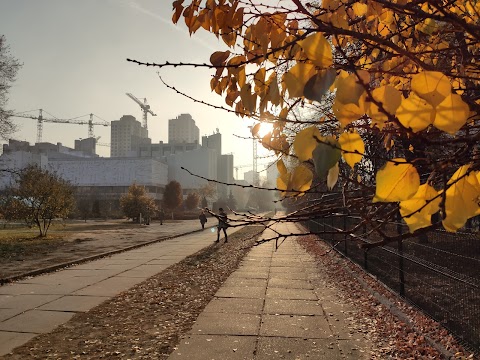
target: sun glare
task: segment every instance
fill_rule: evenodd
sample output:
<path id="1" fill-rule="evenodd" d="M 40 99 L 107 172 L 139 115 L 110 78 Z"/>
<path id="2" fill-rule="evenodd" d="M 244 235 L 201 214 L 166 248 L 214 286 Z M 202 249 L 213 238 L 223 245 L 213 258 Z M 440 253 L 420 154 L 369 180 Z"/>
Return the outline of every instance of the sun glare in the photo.
<path id="1" fill-rule="evenodd" d="M 263 138 L 265 135 L 273 130 L 273 124 L 271 123 L 262 122 L 259 129 L 258 133 L 258 137 Z"/>

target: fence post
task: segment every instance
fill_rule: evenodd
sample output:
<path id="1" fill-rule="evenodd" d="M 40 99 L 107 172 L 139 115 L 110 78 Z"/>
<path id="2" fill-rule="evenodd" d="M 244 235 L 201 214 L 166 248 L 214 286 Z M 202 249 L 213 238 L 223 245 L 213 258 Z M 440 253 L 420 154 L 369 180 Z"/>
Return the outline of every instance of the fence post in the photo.
<path id="1" fill-rule="evenodd" d="M 400 239 L 397 244 L 399 263 L 398 262 L 399 270 L 399 291 L 401 296 L 405 296 L 405 284 L 404 271 L 403 250 L 403 241 L 404 240 Z M 398 213 L 397 218 L 397 232 L 399 235 L 403 234 L 403 227 L 401 222 L 402 220 L 400 213 Z"/>
<path id="2" fill-rule="evenodd" d="M 343 215 L 343 222 L 344 240 L 344 253 L 346 257 L 348 252 L 347 241 L 347 236 L 346 231 L 347 225 L 346 223 L 347 219 L 347 215 L 345 212 Z"/>

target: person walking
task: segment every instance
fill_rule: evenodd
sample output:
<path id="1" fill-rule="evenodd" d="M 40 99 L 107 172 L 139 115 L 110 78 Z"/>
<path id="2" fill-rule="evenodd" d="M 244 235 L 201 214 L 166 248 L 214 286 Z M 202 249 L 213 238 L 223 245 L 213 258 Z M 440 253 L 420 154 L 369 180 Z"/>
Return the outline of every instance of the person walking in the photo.
<path id="1" fill-rule="evenodd" d="M 227 215 L 224 211 L 223 208 L 219 208 L 219 213 L 217 217 L 219 222 L 217 228 L 217 238 L 216 242 L 219 242 L 220 236 L 220 232 L 222 229 L 225 236 L 225 243 L 229 242 L 228 241 L 227 233 L 226 230 L 228 226 L 227 220 Z"/>
<path id="2" fill-rule="evenodd" d="M 205 227 L 205 223 L 207 222 L 207 218 L 205 214 L 204 210 L 202 210 L 199 216 L 199 219 L 203 230 Z"/>
<path id="3" fill-rule="evenodd" d="M 160 224 L 163 225 L 164 217 L 165 217 L 165 213 L 163 209 L 160 209 L 159 214 L 159 216 Z"/>

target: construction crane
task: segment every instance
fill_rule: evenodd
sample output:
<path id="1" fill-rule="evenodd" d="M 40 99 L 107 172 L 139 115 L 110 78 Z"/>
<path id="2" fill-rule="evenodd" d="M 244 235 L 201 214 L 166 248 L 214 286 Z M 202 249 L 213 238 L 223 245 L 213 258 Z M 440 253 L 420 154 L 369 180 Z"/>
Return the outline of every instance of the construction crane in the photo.
<path id="1" fill-rule="evenodd" d="M 234 166 L 236 178 L 237 181 L 238 179 L 238 170 L 244 168 L 253 168 L 254 165 L 252 164 L 246 164 L 242 165 Z M 266 166 L 270 164 L 271 163 L 265 162 L 263 162 L 259 164 L 258 165 L 266 167 Z M 257 181 L 259 180 L 258 177 L 258 171 L 256 177 L 254 172 L 254 180 L 257 179 Z"/>
<path id="2" fill-rule="evenodd" d="M 57 123 L 72 124 L 83 125 L 88 124 L 88 137 L 94 137 L 93 125 L 111 126 L 108 122 L 91 113 L 92 114 L 83 115 L 75 118 L 69 119 L 59 119 L 50 114 L 51 118 L 47 118 L 43 117 L 43 113 L 47 112 L 42 109 L 38 109 L 39 112 L 38 116 L 31 115 L 23 113 L 18 113 L 11 115 L 14 117 L 26 118 L 33 119 L 37 120 L 37 137 L 36 142 L 38 143 L 42 142 L 43 124 L 44 122 Z M 94 121 L 94 116 L 103 121 L 99 122 Z M 81 120 L 80 118 L 84 117 L 89 116 L 89 120 Z"/>
<path id="3" fill-rule="evenodd" d="M 147 104 L 147 100 L 146 98 L 142 99 L 144 100 L 143 103 L 136 97 L 130 93 L 127 93 L 125 94 L 129 97 L 140 106 L 143 112 L 143 127 L 146 129 L 148 129 L 147 124 L 147 115 L 149 112 L 152 116 L 156 116 L 157 115 L 150 110 L 150 106 Z"/>
<path id="4" fill-rule="evenodd" d="M 236 175 L 236 179 L 238 180 L 238 170 L 244 168 L 248 168 L 254 166 L 251 164 L 244 164 L 246 165 L 242 165 L 234 166 L 235 171 Z"/>
<path id="5" fill-rule="evenodd" d="M 253 184 L 254 186 L 258 186 L 259 184 L 259 179 L 257 167 L 258 164 L 257 163 L 258 156 L 257 151 L 257 145 L 258 139 L 254 136 L 252 136 L 253 144 Z M 252 130 L 254 126 L 248 126 L 249 129 Z"/>

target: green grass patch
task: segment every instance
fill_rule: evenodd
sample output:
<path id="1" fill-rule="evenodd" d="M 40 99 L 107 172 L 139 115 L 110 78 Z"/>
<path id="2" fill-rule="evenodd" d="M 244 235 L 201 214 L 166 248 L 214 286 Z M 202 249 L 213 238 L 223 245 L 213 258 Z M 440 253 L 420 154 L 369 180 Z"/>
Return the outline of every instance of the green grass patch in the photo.
<path id="1" fill-rule="evenodd" d="M 63 236 L 53 235 L 48 235 L 50 236 L 40 238 L 37 233 L 33 233 L 32 231 L 23 233 L 7 231 L 0 231 L 0 260 L 10 259 L 11 260 L 21 259 L 27 256 L 41 257 L 64 244 Z"/>

